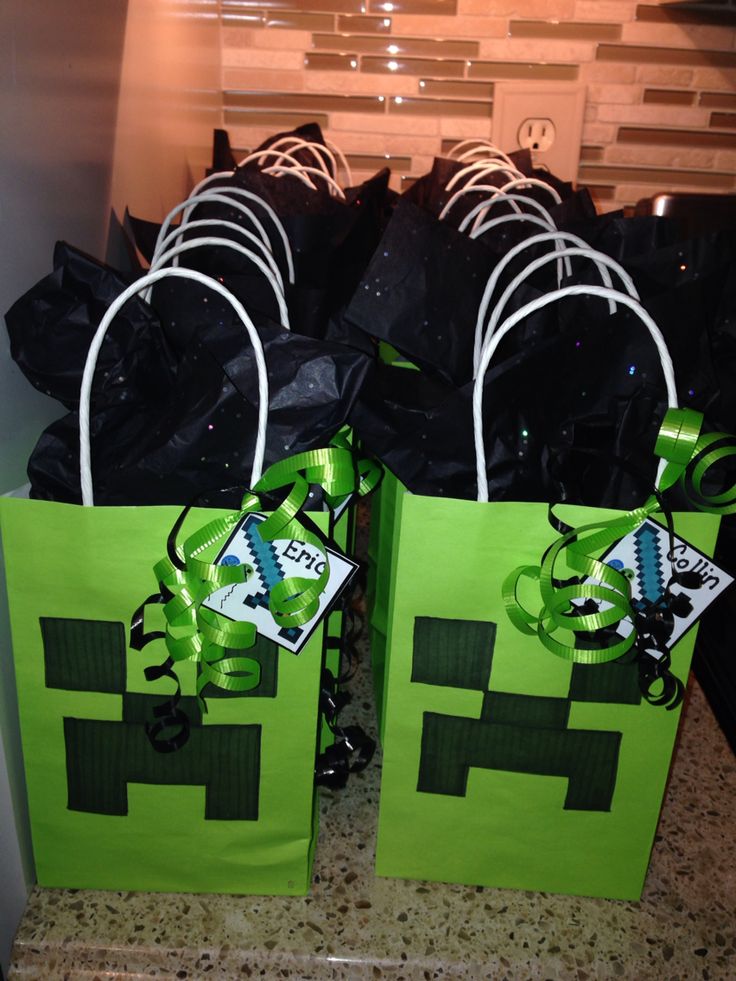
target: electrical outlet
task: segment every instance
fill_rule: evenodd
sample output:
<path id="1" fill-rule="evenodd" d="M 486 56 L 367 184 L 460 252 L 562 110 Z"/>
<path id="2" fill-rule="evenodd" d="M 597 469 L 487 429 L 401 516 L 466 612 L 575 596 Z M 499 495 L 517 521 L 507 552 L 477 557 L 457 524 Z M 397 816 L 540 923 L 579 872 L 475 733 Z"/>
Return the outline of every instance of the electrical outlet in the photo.
<path id="1" fill-rule="evenodd" d="M 555 141 L 556 131 L 554 124 L 550 118 L 526 118 L 520 126 L 517 138 L 520 147 L 544 152 L 548 152 Z"/>
<path id="2" fill-rule="evenodd" d="M 577 178 L 585 103 L 585 87 L 577 84 L 521 82 L 495 82 L 494 87 L 492 125 L 492 141 L 505 153 L 524 147 L 530 148 L 535 166 L 545 168 L 563 180 L 573 181 Z"/>

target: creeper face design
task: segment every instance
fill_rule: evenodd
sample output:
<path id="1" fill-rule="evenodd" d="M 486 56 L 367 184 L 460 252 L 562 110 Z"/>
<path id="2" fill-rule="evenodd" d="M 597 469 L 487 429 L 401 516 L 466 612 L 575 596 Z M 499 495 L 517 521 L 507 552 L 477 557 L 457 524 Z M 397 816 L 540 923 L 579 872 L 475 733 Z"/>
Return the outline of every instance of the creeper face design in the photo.
<path id="1" fill-rule="evenodd" d="M 534 696 L 495 691 L 490 687 L 497 624 L 491 622 L 420 617 L 414 621 L 412 682 L 483 691 L 483 701 L 479 719 L 424 712 L 420 764 L 417 791 L 465 797 L 470 767 L 477 767 L 568 778 L 565 809 L 610 811 L 616 780 L 621 732 L 575 729 L 567 727 L 572 700 L 640 704 L 637 665 L 612 662 L 601 665 L 573 664 L 568 698 Z"/>
<path id="2" fill-rule="evenodd" d="M 165 785 L 204 785 L 206 820 L 258 820 L 261 746 L 261 724 L 203 725 L 196 697 L 183 697 L 179 704 L 190 719 L 190 740 L 175 753 L 162 754 L 153 750 L 145 731 L 145 722 L 152 718 L 152 711 L 162 697 L 126 691 L 126 633 L 123 623 L 59 618 L 40 618 L 47 688 L 119 694 L 122 700 L 122 721 L 64 718 L 69 809 L 122 816 L 128 813 L 127 786 L 129 782 Z M 249 654 L 261 663 L 261 682 L 257 688 L 243 693 L 225 692 L 209 684 L 203 693 L 207 698 L 230 697 L 275 697 L 277 685 L 278 646 L 261 637 Z"/>

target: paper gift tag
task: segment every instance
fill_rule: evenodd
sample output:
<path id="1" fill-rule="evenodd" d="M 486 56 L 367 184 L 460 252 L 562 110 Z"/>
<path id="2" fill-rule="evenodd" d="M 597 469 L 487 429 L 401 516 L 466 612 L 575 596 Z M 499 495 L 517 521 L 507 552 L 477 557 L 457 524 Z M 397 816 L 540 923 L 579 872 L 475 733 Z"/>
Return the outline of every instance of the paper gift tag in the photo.
<path id="1" fill-rule="evenodd" d="M 733 581 L 733 577 L 716 566 L 714 562 L 675 534 L 672 560 L 668 558 L 670 540 L 666 529 L 649 518 L 643 524 L 612 547 L 602 558 L 607 564 L 629 576 L 632 588 L 632 604 L 636 610 L 641 605 L 654 602 L 662 595 L 673 572 L 698 572 L 703 579 L 700 588 L 690 589 L 677 584 L 673 591 L 683 593 L 690 598 L 693 607 L 688 616 L 675 616 L 673 632 L 668 642 L 671 647 L 696 623 L 708 607 Z M 626 637 L 634 627 L 628 619 L 619 624 L 617 632 Z"/>
<path id="2" fill-rule="evenodd" d="M 359 565 L 329 546 L 322 546 L 329 559 L 330 575 L 325 589 L 320 598 L 318 611 L 312 619 L 297 627 L 281 627 L 274 621 L 269 609 L 269 597 L 274 586 L 282 580 L 294 577 L 317 579 L 324 570 L 324 560 L 319 550 L 314 546 L 290 539 L 262 540 L 257 528 L 266 518 L 265 514 L 251 513 L 237 526 L 215 560 L 219 564 L 247 564 L 253 566 L 254 574 L 247 582 L 225 587 L 212 594 L 203 605 L 234 621 L 250 621 L 254 623 L 259 634 L 269 638 L 293 653 L 299 653 L 357 569 Z"/>

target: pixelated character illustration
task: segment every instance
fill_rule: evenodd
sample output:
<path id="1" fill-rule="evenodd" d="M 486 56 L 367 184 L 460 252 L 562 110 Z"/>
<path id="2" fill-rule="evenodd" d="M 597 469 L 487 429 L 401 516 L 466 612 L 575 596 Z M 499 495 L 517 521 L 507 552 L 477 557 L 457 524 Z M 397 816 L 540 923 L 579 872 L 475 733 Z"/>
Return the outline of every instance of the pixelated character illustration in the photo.
<path id="1" fill-rule="evenodd" d="M 621 732 L 568 728 L 568 722 L 572 701 L 609 702 L 637 705 L 641 702 L 637 665 L 612 662 L 601 665 L 572 664 L 569 692 L 566 698 L 519 694 L 492 690 L 491 684 L 496 625 L 492 622 L 421 617 L 415 619 L 411 682 L 483 692 L 480 718 L 424 712 L 417 791 L 466 797 L 468 777 L 471 767 L 568 778 L 568 787 L 564 807 L 571 810 L 610 811 L 616 782 Z"/>
<path id="2" fill-rule="evenodd" d="M 120 695 L 123 718 L 116 720 L 63 717 L 69 809 L 109 815 L 128 814 L 128 783 L 204 786 L 206 820 L 252 820 L 258 820 L 261 746 L 261 725 L 256 723 L 232 725 L 203 725 L 198 699 L 184 695 L 179 703 L 190 721 L 189 740 L 175 753 L 163 754 L 153 749 L 144 728 L 162 697 L 126 691 L 126 632 L 123 623 L 76 619 L 40 618 L 47 688 Z M 278 647 L 272 642 L 260 637 L 249 655 L 257 659 L 262 667 L 259 687 L 242 693 L 225 692 L 210 685 L 203 690 L 207 697 L 275 697 L 277 685 Z"/>

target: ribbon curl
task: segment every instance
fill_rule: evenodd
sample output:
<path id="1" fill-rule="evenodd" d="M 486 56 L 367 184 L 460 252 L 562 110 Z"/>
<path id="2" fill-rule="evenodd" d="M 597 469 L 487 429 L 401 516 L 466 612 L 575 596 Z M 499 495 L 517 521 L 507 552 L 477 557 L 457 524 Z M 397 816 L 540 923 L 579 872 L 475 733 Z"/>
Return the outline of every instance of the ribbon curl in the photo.
<path id="1" fill-rule="evenodd" d="M 154 711 L 157 721 L 147 726 L 148 737 L 155 749 L 165 753 L 181 747 L 188 737 L 189 722 L 178 707 L 182 692 L 174 667 L 180 661 L 193 661 L 199 664 L 196 692 L 202 712 L 208 711 L 202 693 L 209 683 L 230 692 L 243 692 L 256 688 L 260 682 L 260 663 L 244 653 L 256 643 L 256 626 L 250 621 L 235 622 L 204 605 L 206 599 L 221 588 L 246 582 L 255 574 L 252 567 L 244 563 L 220 564 L 213 561 L 219 547 L 249 514 L 262 510 L 259 495 L 287 489 L 284 498 L 274 511 L 257 527 L 264 542 L 286 537 L 315 547 L 320 553 L 321 574 L 315 579 L 295 576 L 275 584 L 269 595 L 269 610 L 279 627 L 301 626 L 315 616 L 330 575 L 329 559 L 321 536 L 304 525 L 309 520 L 301 512 L 308 500 L 310 485 L 322 486 L 328 501 L 344 500 L 354 492 L 367 493 L 377 482 L 372 461 L 357 461 L 349 444 L 333 445 L 329 447 L 297 454 L 268 468 L 253 489 L 244 495 L 239 510 L 212 519 L 180 543 L 180 533 L 192 506 L 184 508 L 168 537 L 167 555 L 153 566 L 160 592 L 144 602 L 133 618 L 138 650 L 151 640 L 163 638 L 168 654 L 165 663 L 145 670 L 148 681 L 167 675 L 176 681 L 177 693 Z M 166 631 L 144 634 L 142 625 L 145 606 L 152 603 L 162 604 Z"/>
<path id="2" fill-rule="evenodd" d="M 653 617 L 670 618 L 675 605 L 686 597 L 670 590 L 679 577 L 674 574 L 656 610 L 634 611 L 631 599 L 631 584 L 625 574 L 596 558 L 663 508 L 662 493 L 679 483 L 695 509 L 721 515 L 736 512 L 736 485 L 722 493 L 708 494 L 705 489 L 710 469 L 736 455 L 736 439 L 721 433 L 701 434 L 702 415 L 690 409 L 669 409 L 659 430 L 655 451 L 664 462 L 656 491 L 642 506 L 619 517 L 564 530 L 560 538 L 547 549 L 539 566 L 520 566 L 505 578 L 502 589 L 507 614 L 512 623 L 524 634 L 536 634 L 543 645 L 555 655 L 576 663 L 597 664 L 619 659 L 636 648 L 643 694 L 651 703 L 674 707 L 682 697 L 682 683 L 669 672 L 669 650 L 665 644 L 672 631 L 663 636 L 652 628 Z M 518 594 L 523 581 L 537 582 L 542 603 L 539 613 L 530 612 L 522 604 Z M 617 632 L 616 626 L 626 619 L 632 627 L 625 637 Z M 573 641 L 564 641 L 553 635 L 559 630 L 573 635 Z M 700 583 L 679 583 L 693 588 Z M 579 634 L 589 635 L 583 644 Z M 559 574 L 565 567 L 567 579 Z"/>

